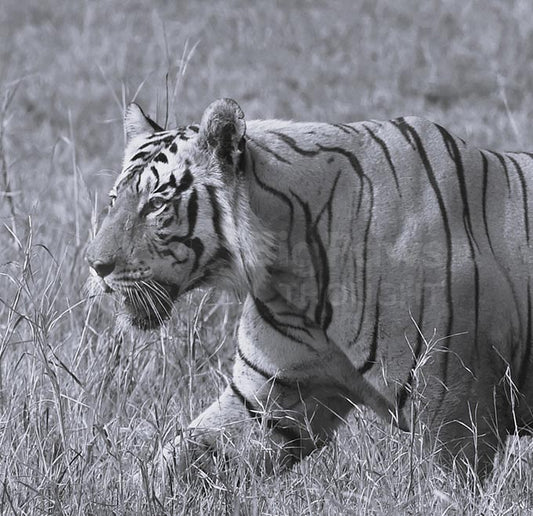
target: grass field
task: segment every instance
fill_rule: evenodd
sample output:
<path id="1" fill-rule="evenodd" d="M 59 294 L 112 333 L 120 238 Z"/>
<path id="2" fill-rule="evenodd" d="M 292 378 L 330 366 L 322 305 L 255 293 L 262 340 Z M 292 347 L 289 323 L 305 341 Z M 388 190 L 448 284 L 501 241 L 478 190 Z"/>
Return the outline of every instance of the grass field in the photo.
<path id="1" fill-rule="evenodd" d="M 83 252 L 95 226 L 96 213 L 107 203 L 106 193 L 120 167 L 123 139 L 121 118 L 124 105 L 134 98 L 163 125 L 198 121 L 204 108 L 216 97 L 235 97 L 249 118 L 285 118 L 342 122 L 416 114 L 438 122 L 480 146 L 512 150 L 533 150 L 533 23 L 530 0 L 426 0 L 360 0 L 249 2 L 242 0 L 213 1 L 3 0 L 0 16 L 0 188 L 2 195 L 0 210 L 0 514 L 130 515 L 143 514 L 319 515 L 324 514 L 531 514 L 533 510 L 533 445 L 527 440 L 511 439 L 489 481 L 480 486 L 439 469 L 430 451 L 421 451 L 421 438 L 388 431 L 369 414 L 356 412 L 333 443 L 283 475 L 262 479 L 251 475 L 245 453 L 232 474 L 183 484 L 173 495 L 162 499 L 134 483 L 133 476 L 146 470 L 159 445 L 215 398 L 225 383 L 230 366 L 238 302 L 217 293 L 197 293 L 179 303 L 172 324 L 155 334 L 117 333 L 111 300 L 90 301 L 84 289 L 88 271 Z"/>

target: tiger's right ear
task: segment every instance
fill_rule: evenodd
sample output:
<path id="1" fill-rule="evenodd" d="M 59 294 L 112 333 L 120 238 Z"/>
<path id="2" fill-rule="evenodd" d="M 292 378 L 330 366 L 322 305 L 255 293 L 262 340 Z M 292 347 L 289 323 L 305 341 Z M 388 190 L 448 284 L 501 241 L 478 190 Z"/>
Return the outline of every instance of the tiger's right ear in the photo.
<path id="1" fill-rule="evenodd" d="M 142 109 L 135 103 L 130 103 L 125 110 L 124 119 L 124 130 L 126 137 L 126 145 L 128 145 L 132 139 L 137 136 L 153 134 L 155 132 L 160 132 L 164 130 L 162 127 L 145 115 Z"/>
<path id="2" fill-rule="evenodd" d="M 237 102 L 232 99 L 225 98 L 214 101 L 210 104 L 205 111 L 202 117 L 199 130 L 199 141 L 200 145 L 215 153 L 219 159 L 226 163 L 233 164 L 237 154 L 241 152 L 241 144 L 246 132 L 246 126 L 244 114 Z"/>

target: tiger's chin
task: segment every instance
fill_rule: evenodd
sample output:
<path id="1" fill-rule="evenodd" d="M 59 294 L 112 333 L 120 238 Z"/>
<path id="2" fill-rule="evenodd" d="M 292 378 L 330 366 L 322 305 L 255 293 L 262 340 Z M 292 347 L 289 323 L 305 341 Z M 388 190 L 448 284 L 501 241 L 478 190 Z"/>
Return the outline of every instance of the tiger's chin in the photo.
<path id="1" fill-rule="evenodd" d="M 173 305 L 179 295 L 179 288 L 173 285 L 151 282 L 151 288 L 136 289 L 122 293 L 122 302 L 125 309 L 127 320 L 130 325 L 135 328 L 146 331 L 157 329 L 169 319 L 171 315 Z"/>

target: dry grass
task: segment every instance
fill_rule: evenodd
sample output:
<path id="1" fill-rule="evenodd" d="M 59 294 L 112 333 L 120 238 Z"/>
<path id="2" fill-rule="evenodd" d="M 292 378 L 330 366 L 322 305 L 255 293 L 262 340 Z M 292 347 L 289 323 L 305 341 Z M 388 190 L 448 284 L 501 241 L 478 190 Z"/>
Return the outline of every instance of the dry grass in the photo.
<path id="1" fill-rule="evenodd" d="M 89 300 L 82 289 L 87 275 L 83 248 L 94 227 L 95 216 L 120 165 L 122 145 L 121 120 L 123 104 L 134 97 L 163 123 L 198 121 L 204 107 L 216 97 L 230 96 L 238 100 L 249 118 L 270 117 L 340 121 L 418 114 L 433 119 L 482 146 L 531 150 L 533 95 L 533 21 L 528 0 L 425 1 L 393 0 L 258 2 L 240 0 L 188 2 L 5 0 L 0 11 L 0 93 L 5 99 L 0 116 L 1 247 L 0 264 L 0 514 L 8 514 L 424 514 L 529 514 L 533 509 L 533 479 L 530 441 L 513 439 L 501 455 L 494 475 L 482 487 L 439 469 L 430 451 L 421 451 L 421 438 L 388 431 L 369 415 L 352 417 L 336 441 L 284 475 L 263 479 L 251 475 L 245 451 L 229 476 L 222 468 L 217 479 L 181 485 L 172 498 L 160 499 L 134 484 L 131 476 L 146 469 L 159 444 L 198 413 L 224 387 L 230 364 L 237 302 L 198 294 L 179 303 L 172 326 L 152 334 L 116 334 L 110 300 Z"/>

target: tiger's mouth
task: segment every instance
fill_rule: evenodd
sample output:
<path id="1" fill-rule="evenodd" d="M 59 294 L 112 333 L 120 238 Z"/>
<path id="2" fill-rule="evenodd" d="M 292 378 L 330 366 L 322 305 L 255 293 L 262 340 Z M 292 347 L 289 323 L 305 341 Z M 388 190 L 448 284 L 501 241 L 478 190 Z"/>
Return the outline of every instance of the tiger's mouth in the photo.
<path id="1" fill-rule="evenodd" d="M 142 330 L 151 330 L 160 327 L 164 322 L 170 318 L 172 307 L 179 294 L 179 289 L 177 286 L 166 284 L 151 280 L 130 286 L 121 288 L 120 293 L 122 297 L 123 304 L 127 312 L 131 325 Z"/>

